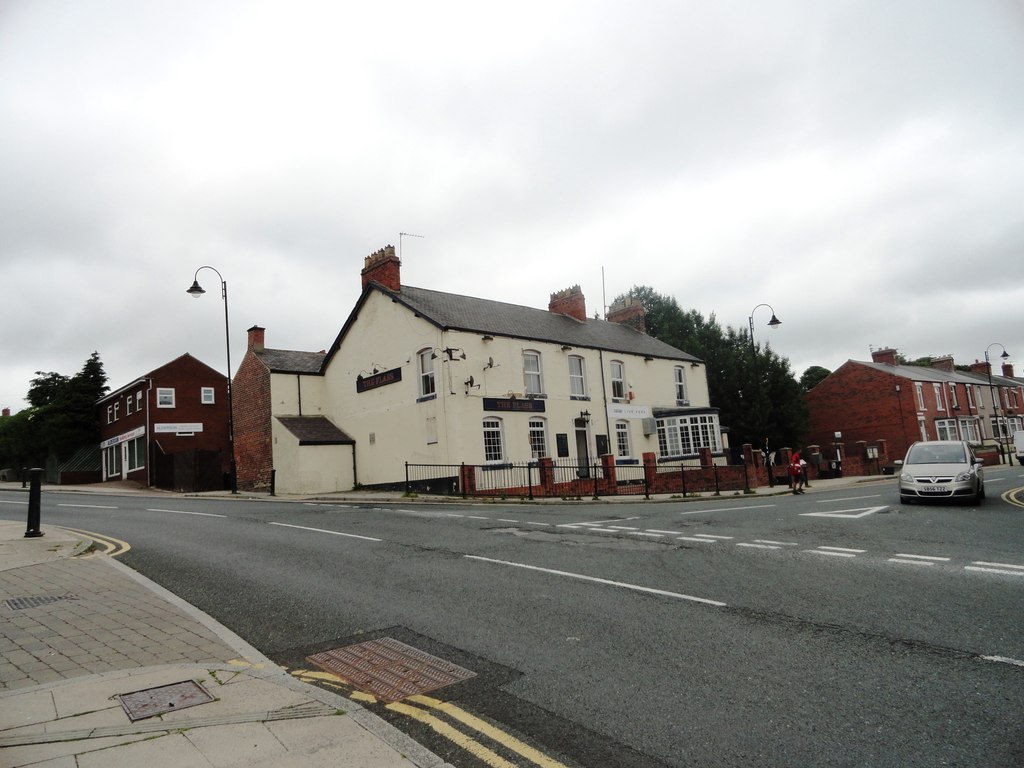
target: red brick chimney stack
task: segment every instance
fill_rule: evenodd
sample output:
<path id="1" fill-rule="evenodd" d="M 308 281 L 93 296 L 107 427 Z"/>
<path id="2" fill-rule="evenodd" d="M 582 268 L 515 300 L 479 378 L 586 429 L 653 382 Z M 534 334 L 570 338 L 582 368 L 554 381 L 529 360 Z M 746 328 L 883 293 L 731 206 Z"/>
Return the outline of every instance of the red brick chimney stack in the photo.
<path id="1" fill-rule="evenodd" d="M 609 308 L 606 318 L 608 322 L 626 325 L 641 333 L 646 333 L 645 310 L 642 304 L 631 297 L 626 297 L 620 302 L 616 302 Z"/>
<path id="2" fill-rule="evenodd" d="M 393 245 L 388 245 L 364 259 L 364 267 L 361 272 L 362 282 L 363 290 L 371 280 L 392 291 L 401 292 L 401 280 L 400 273 L 401 261 L 397 256 Z"/>
<path id="3" fill-rule="evenodd" d="M 931 358 L 930 363 L 932 367 L 938 370 L 951 373 L 955 372 L 955 366 L 954 359 L 950 354 L 945 356 Z"/>
<path id="4" fill-rule="evenodd" d="M 1012 363 L 1003 363 L 1002 368 L 1003 376 L 1009 378 L 1014 378 L 1014 368 Z"/>
<path id="5" fill-rule="evenodd" d="M 970 366 L 970 372 L 981 375 L 988 375 L 990 371 L 990 364 L 976 360 Z"/>
<path id="6" fill-rule="evenodd" d="M 586 313 L 585 298 L 578 284 L 550 295 L 549 312 L 567 315 L 582 322 L 586 320 Z"/>
<path id="7" fill-rule="evenodd" d="M 4 407 L 0 413 L 5 418 L 10 417 L 11 413 L 11 411 L 9 407 Z"/>
<path id="8" fill-rule="evenodd" d="M 248 349 L 257 352 L 263 351 L 265 347 L 265 328 L 255 325 L 247 329 L 248 337 Z"/>
<path id="9" fill-rule="evenodd" d="M 893 366 L 897 365 L 897 350 L 892 348 L 886 348 L 872 351 L 872 356 L 873 362 Z"/>

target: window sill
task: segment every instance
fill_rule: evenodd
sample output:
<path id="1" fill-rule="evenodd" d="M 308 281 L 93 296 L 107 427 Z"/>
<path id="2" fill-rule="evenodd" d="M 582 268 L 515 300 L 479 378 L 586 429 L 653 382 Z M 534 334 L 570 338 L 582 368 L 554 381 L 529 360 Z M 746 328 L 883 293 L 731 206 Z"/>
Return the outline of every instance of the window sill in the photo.
<path id="1" fill-rule="evenodd" d="M 416 402 L 419 403 L 435 400 L 437 396 L 435 392 L 433 394 L 422 396 L 417 398 Z"/>
<path id="2" fill-rule="evenodd" d="M 590 401 L 592 397 L 583 395 L 570 395 L 570 400 L 577 401 Z"/>

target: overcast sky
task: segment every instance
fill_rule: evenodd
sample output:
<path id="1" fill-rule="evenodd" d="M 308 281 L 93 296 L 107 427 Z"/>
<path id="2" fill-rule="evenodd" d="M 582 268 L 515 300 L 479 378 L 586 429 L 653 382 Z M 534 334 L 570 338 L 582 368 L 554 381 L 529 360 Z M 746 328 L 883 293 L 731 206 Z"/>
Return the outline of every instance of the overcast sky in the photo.
<path id="1" fill-rule="evenodd" d="M 634 285 L 646 285 L 728 325 L 744 328 L 755 305 L 769 303 L 784 324 L 769 333 L 767 307 L 754 311 L 755 337 L 789 359 L 797 377 L 812 364 L 834 369 L 848 359 L 867 360 L 872 347 L 892 346 L 909 357 L 952 354 L 960 364 L 1008 349 L 1020 375 L 1024 364 L 1024 6 L 1023 0 L 830 0 L 610 2 L 308 2 L 93 0 L 3 0 L 0 5 L 0 247 L 4 293 L 0 311 L 0 404 L 19 411 L 35 370 L 75 374 L 95 349 L 114 389 L 186 352 L 225 370 L 223 309 L 214 272 L 199 273 L 208 294 L 197 302 L 185 294 L 198 267 L 212 264 L 229 284 L 232 368 L 238 368 L 251 324 L 264 326 L 269 347 L 318 351 L 330 346 L 358 296 L 363 257 L 387 244 L 402 245 L 404 283 L 546 309 L 550 293 L 579 283 L 591 315 Z"/>

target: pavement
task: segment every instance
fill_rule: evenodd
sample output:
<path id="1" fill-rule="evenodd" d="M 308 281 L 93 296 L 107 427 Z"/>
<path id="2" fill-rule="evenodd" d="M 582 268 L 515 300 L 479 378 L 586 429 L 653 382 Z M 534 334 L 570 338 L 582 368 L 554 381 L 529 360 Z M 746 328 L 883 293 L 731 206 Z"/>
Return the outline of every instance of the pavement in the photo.
<path id="1" fill-rule="evenodd" d="M 450 765 L 354 701 L 298 680 L 211 617 L 115 559 L 94 550 L 93 541 L 58 527 L 42 525 L 43 537 L 25 537 L 26 523 L 0 522 L 0 768 L 89 768 L 93 766 L 199 767 L 272 766 L 387 768 L 443 768 Z M 88 486 L 43 486 L 43 492 L 164 493 L 132 484 L 105 483 Z M 353 492 L 316 498 L 349 502 L 411 501 L 398 493 Z M 814 480 L 809 493 L 868 480 L 893 481 L 879 477 Z M 757 494 L 786 494 L 786 486 L 758 488 Z M 637 503 L 638 497 L 618 497 L 618 501 Z M 19 485 L 5 482 L 0 488 L 15 490 Z M 683 501 L 669 496 L 653 501 Z"/>

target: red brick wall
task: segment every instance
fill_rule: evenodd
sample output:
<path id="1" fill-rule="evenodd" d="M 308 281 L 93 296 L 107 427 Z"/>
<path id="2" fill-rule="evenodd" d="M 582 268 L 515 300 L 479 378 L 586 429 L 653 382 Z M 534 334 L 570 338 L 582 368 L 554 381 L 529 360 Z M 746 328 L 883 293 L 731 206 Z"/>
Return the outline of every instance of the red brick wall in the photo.
<path id="1" fill-rule="evenodd" d="M 151 441 L 157 443 L 167 455 L 189 450 L 222 451 L 222 473 L 230 470 L 230 456 L 227 432 L 227 380 L 225 376 L 190 355 L 185 355 L 152 372 L 153 387 L 148 393 L 151 422 L 153 426 Z M 191 437 L 179 437 L 173 433 L 156 433 L 156 425 L 162 423 L 193 423 L 203 423 L 203 432 L 197 432 Z M 157 408 L 157 388 L 175 388 L 175 408 Z M 214 403 L 205 405 L 201 401 L 201 387 L 214 387 Z"/>
<path id="2" fill-rule="evenodd" d="M 269 488 L 273 466 L 273 453 L 272 442 L 270 372 L 251 350 L 246 353 L 234 379 L 233 399 L 234 407 L 234 431 L 237 472 L 237 483 L 240 488 L 252 490 Z"/>
<path id="3" fill-rule="evenodd" d="M 849 360 L 805 395 L 810 414 L 810 429 L 805 443 L 812 445 L 821 445 L 824 455 L 831 456 L 831 447 L 835 441 L 834 432 L 842 432 L 841 442 L 850 447 L 861 440 L 868 445 L 877 445 L 879 440 L 887 440 L 889 457 L 902 457 L 910 443 L 919 438 L 917 419 L 918 413 L 914 382 Z M 932 407 L 930 385 L 925 394 L 926 405 Z M 935 415 L 933 411 L 927 418 L 931 422 Z"/>

